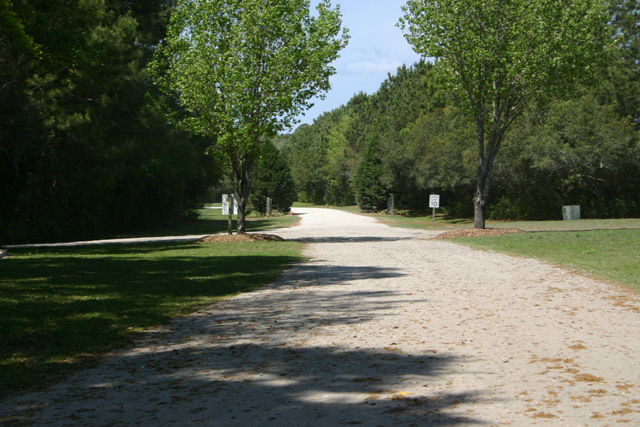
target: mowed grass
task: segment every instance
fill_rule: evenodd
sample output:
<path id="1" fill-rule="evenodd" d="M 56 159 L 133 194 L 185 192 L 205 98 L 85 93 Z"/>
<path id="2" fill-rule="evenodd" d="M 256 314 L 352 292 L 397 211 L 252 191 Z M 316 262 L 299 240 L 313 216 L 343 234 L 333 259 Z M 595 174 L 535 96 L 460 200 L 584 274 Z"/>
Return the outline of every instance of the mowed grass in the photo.
<path id="1" fill-rule="evenodd" d="M 561 220 L 539 221 L 506 221 L 486 220 L 486 228 L 513 228 L 525 231 L 560 231 L 614 229 L 640 229 L 640 218 L 625 218 L 623 219 L 589 219 L 566 221 Z M 431 230 L 444 231 L 461 228 L 473 228 L 473 219 L 463 218 L 453 218 L 442 215 L 436 215 L 436 219 L 434 224 L 431 216 L 395 216 L 374 214 L 379 221 L 394 227 L 425 229 Z"/>
<path id="2" fill-rule="evenodd" d="M 510 254 L 537 258 L 558 265 L 567 266 L 596 277 L 624 284 L 640 291 L 640 229 L 617 230 L 565 231 L 511 234 L 500 236 L 465 238 L 459 238 L 451 241 L 480 249 L 497 251 Z"/>
<path id="3" fill-rule="evenodd" d="M 172 244 L 104 246 L 46 249 L 11 249 L 9 258 L 0 259 L 0 396 L 48 384 L 75 369 L 86 365 L 108 350 L 129 342 L 134 335 L 143 329 L 166 322 L 173 317 L 192 312 L 223 297 L 250 290 L 273 282 L 287 266 L 300 260 L 301 244 L 294 242 L 226 242 L 206 244 Z"/>
<path id="4" fill-rule="evenodd" d="M 529 232 L 501 236 L 460 238 L 451 240 L 456 243 L 460 243 L 480 249 L 491 250 L 516 255 L 536 258 L 558 265 L 569 267 L 589 275 L 623 284 L 640 291 L 640 218 L 625 218 L 623 219 L 589 219 L 566 221 L 487 221 L 486 228 L 514 228 Z M 452 218 L 437 214 L 434 225 L 431 215 L 420 215 L 410 216 L 375 214 L 363 214 L 374 217 L 385 224 L 396 227 L 444 231 L 473 227 L 473 220 L 465 218 Z M 336 208 L 351 213 L 362 214 L 356 206 Z"/>
<path id="5" fill-rule="evenodd" d="M 486 220 L 486 228 L 514 228 L 526 231 L 559 231 L 582 230 L 617 229 L 640 229 L 640 218 L 623 218 L 619 219 L 588 219 L 567 221 L 559 220 L 540 221 L 498 220 Z M 449 217 L 436 210 L 435 222 L 431 213 L 408 215 L 391 215 L 376 213 L 362 213 L 357 206 L 336 207 L 330 207 L 351 213 L 374 217 L 381 222 L 393 227 L 410 228 L 441 231 L 445 231 L 460 228 L 464 229 L 473 228 L 473 218 L 459 218 Z"/>

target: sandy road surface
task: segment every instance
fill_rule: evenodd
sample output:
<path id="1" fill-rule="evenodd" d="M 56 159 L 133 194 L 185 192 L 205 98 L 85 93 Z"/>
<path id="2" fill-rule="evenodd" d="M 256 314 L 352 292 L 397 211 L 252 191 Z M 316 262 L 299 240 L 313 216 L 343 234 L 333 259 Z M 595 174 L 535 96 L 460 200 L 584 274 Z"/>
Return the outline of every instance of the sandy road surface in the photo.
<path id="1" fill-rule="evenodd" d="M 135 347 L 109 356 L 98 366 L 46 391 L 13 398 L 0 403 L 0 415 L 25 422 L 80 425 L 188 424 L 270 426 L 337 425 L 613 425 L 620 422 L 640 426 L 640 298 L 637 294 L 532 260 L 478 251 L 441 241 L 428 240 L 429 232 L 389 228 L 369 218 L 324 209 L 301 209 L 302 225 L 278 232 L 282 237 L 309 242 L 305 251 L 310 260 L 291 269 L 269 288 L 231 298 L 151 333 Z"/>

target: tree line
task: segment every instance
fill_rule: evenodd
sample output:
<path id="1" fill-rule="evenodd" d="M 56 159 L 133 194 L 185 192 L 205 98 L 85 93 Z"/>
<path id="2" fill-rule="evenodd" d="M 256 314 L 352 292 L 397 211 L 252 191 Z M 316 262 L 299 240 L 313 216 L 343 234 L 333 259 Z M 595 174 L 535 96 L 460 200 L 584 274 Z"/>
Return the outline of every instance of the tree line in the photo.
<path id="1" fill-rule="evenodd" d="M 193 214 L 203 194 L 225 174 L 232 177 L 230 187 L 249 209 L 262 210 L 265 198 L 282 194 L 282 209 L 292 202 L 290 172 L 300 201 L 344 205 L 358 202 L 363 210 L 381 210 L 392 193 L 399 209 L 424 210 L 428 193 L 440 193 L 448 214 L 472 215 L 477 167 L 477 127 L 461 92 L 453 86 L 445 68 L 425 62 L 399 68 L 373 95 L 357 94 L 347 104 L 276 140 L 279 150 L 274 150 L 270 140 L 309 104 L 311 97 L 328 89 L 328 77 L 335 71 L 329 64 L 347 42 L 348 34 L 341 29 L 340 13 L 323 0 L 316 16 L 310 14 L 308 0 L 284 0 L 127 2 L 120 0 L 0 0 L 0 241 L 5 243 L 83 238 L 109 233 L 173 224 Z M 558 218 L 561 204 L 580 204 L 587 216 L 637 216 L 640 184 L 638 133 L 640 118 L 638 9 L 636 0 L 611 1 L 608 28 L 616 49 L 604 51 L 607 66 L 598 68 L 595 83 L 579 86 L 568 96 L 554 96 L 529 104 L 507 130 L 493 169 L 492 193 L 486 208 L 488 218 Z M 418 8 L 430 2 L 415 1 L 407 2 Z M 189 21 L 190 31 L 180 30 Z"/>
<path id="2" fill-rule="evenodd" d="M 133 2 L 120 0 L 0 0 L 0 235 L 0 243 L 68 240 L 171 225 L 194 216 L 212 186 L 233 192 L 243 208 L 237 226 L 243 232 L 245 208 L 264 212 L 268 196 L 280 210 L 288 210 L 295 196 L 289 169 L 270 139 L 312 96 L 328 87 L 328 76 L 334 72 L 329 64 L 347 39 L 333 37 L 340 31 L 340 14 L 325 0 L 318 7 L 319 18 L 312 17 L 308 0 L 180 1 Z M 251 183 L 255 190 L 249 199 Z"/>
<path id="3" fill-rule="evenodd" d="M 171 105 L 174 101 L 157 90 L 151 82 L 146 67 L 158 42 L 165 36 L 170 2 L 134 2 L 114 0 L 53 0 L 17 1 L 1 0 L 0 5 L 0 199 L 0 242 L 46 241 L 89 237 L 110 232 L 161 226 L 175 223 L 195 208 L 199 197 L 220 175 L 220 167 L 203 154 L 210 141 L 187 134 L 171 123 L 181 113 Z"/>
<path id="4" fill-rule="evenodd" d="M 403 66 L 387 78 L 375 94 L 356 94 L 347 104 L 317 118 L 312 125 L 302 125 L 287 138 L 282 151 L 290 164 L 300 202 L 343 205 L 357 202 L 363 211 L 380 211 L 386 208 L 388 197 L 393 194 L 397 209 L 413 211 L 427 211 L 429 193 L 439 193 L 445 213 L 456 216 L 473 216 L 478 172 L 477 125 L 463 92 L 452 85 L 446 68 L 427 62 L 420 62 L 408 67 Z M 554 91 L 529 103 L 506 129 L 493 167 L 491 196 L 485 205 L 486 217 L 494 219 L 560 219 L 562 205 L 579 204 L 586 217 L 639 216 L 640 210 L 640 16 L 636 0 L 617 0 L 609 3 L 608 36 L 613 47 L 597 54 L 605 56 L 602 67 L 594 62 L 592 79 L 576 85 L 567 93 Z"/>

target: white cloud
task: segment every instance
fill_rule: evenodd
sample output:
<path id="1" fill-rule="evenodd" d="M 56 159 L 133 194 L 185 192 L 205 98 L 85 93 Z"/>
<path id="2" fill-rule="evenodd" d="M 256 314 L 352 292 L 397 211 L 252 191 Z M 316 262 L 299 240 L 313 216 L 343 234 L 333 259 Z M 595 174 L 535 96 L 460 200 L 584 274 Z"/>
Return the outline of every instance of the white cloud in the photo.
<path id="1" fill-rule="evenodd" d="M 385 73 L 389 72 L 393 73 L 403 64 L 399 61 L 390 59 L 370 59 L 372 60 L 348 61 L 343 68 L 346 73 L 363 75 L 372 74 Z"/>
<path id="2" fill-rule="evenodd" d="M 385 75 L 389 72 L 394 73 L 404 62 L 390 54 L 390 52 L 374 47 L 367 48 L 347 48 L 336 65 L 338 74 L 355 74 L 362 75 L 381 74 Z"/>

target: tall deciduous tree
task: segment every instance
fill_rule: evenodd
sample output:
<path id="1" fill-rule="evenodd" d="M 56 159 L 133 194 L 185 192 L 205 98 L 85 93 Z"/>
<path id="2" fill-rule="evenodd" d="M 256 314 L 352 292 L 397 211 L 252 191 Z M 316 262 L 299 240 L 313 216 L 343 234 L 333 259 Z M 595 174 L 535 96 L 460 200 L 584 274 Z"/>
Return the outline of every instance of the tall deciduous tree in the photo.
<path id="1" fill-rule="evenodd" d="M 311 98 L 329 89 L 329 78 L 335 71 L 331 65 L 347 42 L 348 36 L 345 30 L 341 32 L 341 19 L 339 8 L 332 8 L 328 0 L 319 2 L 315 16 L 311 14 L 309 0 L 179 0 L 172 15 L 167 39 L 158 49 L 152 69 L 159 84 L 169 91 L 178 95 L 180 103 L 191 115 L 182 122 L 189 131 L 215 139 L 210 152 L 220 152 L 226 156 L 232 169 L 235 196 L 239 200 L 238 233 L 245 233 L 245 208 L 250 194 L 254 163 L 259 147 L 270 140 L 277 132 L 291 125 L 299 113 L 310 106 Z"/>
<path id="2" fill-rule="evenodd" d="M 455 86 L 464 92 L 475 121 L 478 155 L 476 190 L 474 196 L 475 228 L 485 228 L 484 208 L 488 198 L 493 166 L 506 131 L 523 110 L 526 104 L 550 94 L 566 92 L 578 81 L 589 75 L 604 57 L 603 53 L 611 39 L 607 26 L 609 16 L 605 2 L 601 0 L 576 0 L 569 2 L 562 0 L 408 0 L 400 24 L 406 38 L 418 53 L 434 58 L 447 72 Z"/>

